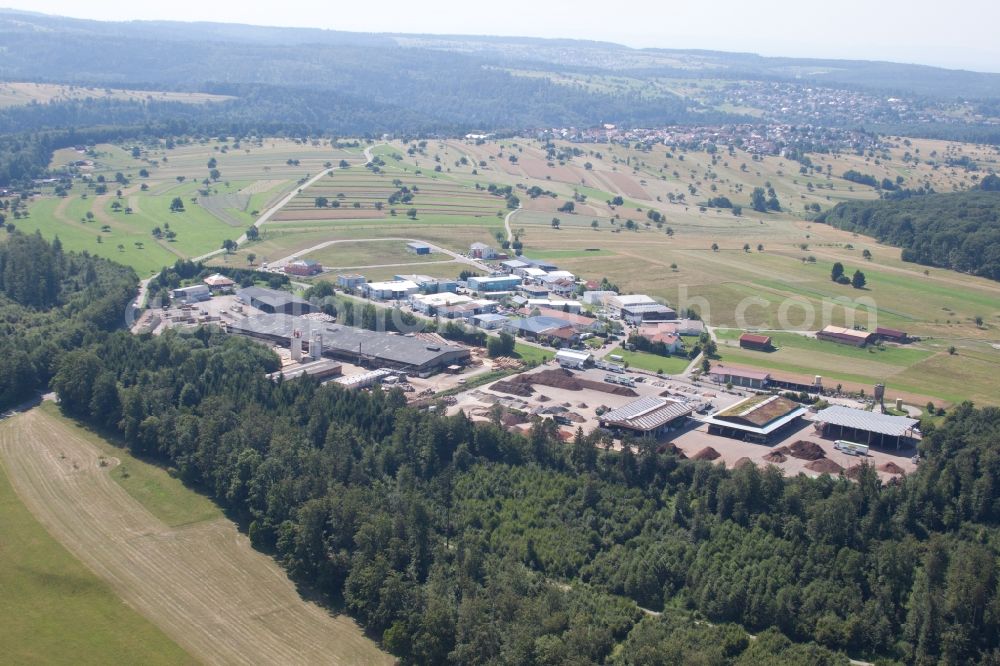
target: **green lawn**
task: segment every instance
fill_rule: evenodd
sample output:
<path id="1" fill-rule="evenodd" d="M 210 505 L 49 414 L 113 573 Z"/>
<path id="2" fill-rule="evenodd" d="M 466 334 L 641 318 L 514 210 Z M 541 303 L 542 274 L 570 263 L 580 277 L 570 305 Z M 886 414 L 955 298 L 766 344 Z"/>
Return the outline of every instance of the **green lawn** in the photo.
<path id="1" fill-rule="evenodd" d="M 528 363 L 533 361 L 540 364 L 552 359 L 555 355 L 555 351 L 544 349 L 530 345 L 525 344 L 521 342 L 515 342 L 515 357 L 523 362 Z"/>
<path id="2" fill-rule="evenodd" d="M 124 604 L 115 593 L 49 535 L 20 501 L 0 465 L 0 513 L 3 517 L 3 527 L 0 531 L 0 588 L 2 595 L 0 606 L 0 645 L 3 651 L 0 661 L 10 664 L 190 664 L 197 663 L 154 625 Z"/>
<path id="3" fill-rule="evenodd" d="M 666 357 L 639 351 L 629 351 L 619 347 L 613 350 L 610 354 L 617 354 L 622 356 L 623 361 L 628 362 L 629 366 L 652 372 L 661 372 L 669 375 L 682 373 L 691 362 L 688 358 L 674 356 Z"/>
<path id="4" fill-rule="evenodd" d="M 211 500 L 184 486 L 180 480 L 172 477 L 166 470 L 133 457 L 125 449 L 111 444 L 108 440 L 64 417 L 54 403 L 44 403 L 41 408 L 49 415 L 57 419 L 103 452 L 106 456 L 120 460 L 121 464 L 111 470 L 111 476 L 127 493 L 168 526 L 176 527 L 222 517 L 222 512 Z"/>

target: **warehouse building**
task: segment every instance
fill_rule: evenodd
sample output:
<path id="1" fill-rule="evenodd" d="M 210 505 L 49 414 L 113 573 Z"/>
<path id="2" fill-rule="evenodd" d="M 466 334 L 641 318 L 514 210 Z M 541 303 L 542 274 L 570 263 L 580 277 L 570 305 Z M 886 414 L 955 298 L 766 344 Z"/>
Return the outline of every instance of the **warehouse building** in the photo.
<path id="1" fill-rule="evenodd" d="M 406 243 L 407 251 L 417 255 L 429 255 L 431 252 L 431 247 L 425 243 L 415 241 Z"/>
<path id="2" fill-rule="evenodd" d="M 501 276 L 487 277 L 475 276 L 469 278 L 467 282 L 467 286 L 469 290 L 477 292 L 485 293 L 506 292 L 514 289 L 521 284 L 521 278 L 514 276 Z"/>
<path id="3" fill-rule="evenodd" d="M 759 443 L 766 443 L 785 437 L 789 431 L 801 426 L 801 417 L 807 412 L 804 407 L 782 396 L 762 394 L 753 396 L 703 419 L 708 425 L 709 434 L 717 435 Z"/>
<path id="4" fill-rule="evenodd" d="M 298 337 L 320 347 L 316 350 L 310 349 L 310 354 L 320 353 L 324 356 L 367 367 L 400 370 L 421 376 L 428 376 L 453 365 L 463 365 L 469 362 L 471 355 L 468 349 L 458 346 L 428 342 L 420 338 L 344 326 L 303 317 L 267 314 L 251 317 L 229 325 L 230 332 L 264 340 L 284 346 L 291 346 L 293 337 Z"/>
<path id="5" fill-rule="evenodd" d="M 714 383 L 762 390 L 768 387 L 772 376 L 767 372 L 729 366 L 716 365 L 712 367 L 709 374 L 710 378 Z"/>
<path id="6" fill-rule="evenodd" d="M 833 437 L 881 447 L 892 446 L 898 449 L 903 445 L 912 443 L 919 435 L 918 425 L 919 421 L 913 418 L 876 413 L 842 406 L 830 406 L 817 413 L 814 419 L 816 429 L 826 437 Z"/>
<path id="7" fill-rule="evenodd" d="M 502 328 L 510 319 L 503 315 L 492 313 L 473 315 L 472 320 L 475 326 L 485 330 L 497 330 Z"/>
<path id="8" fill-rule="evenodd" d="M 353 292 L 362 288 L 366 284 L 366 280 L 364 276 L 359 274 L 340 274 L 337 278 L 337 286 L 347 291 Z"/>
<path id="9" fill-rule="evenodd" d="M 475 242 L 470 245 L 470 251 L 469 256 L 476 259 L 489 260 L 495 258 L 496 254 L 495 249 L 491 246 L 481 242 Z"/>
<path id="10" fill-rule="evenodd" d="M 258 287 L 253 286 L 242 289 L 237 292 L 237 298 L 242 302 L 268 314 L 279 314 L 296 315 L 307 314 L 314 311 L 310 303 L 288 292 Z"/>
<path id="11" fill-rule="evenodd" d="M 829 325 L 816 333 L 817 339 L 860 347 L 863 347 L 873 341 L 875 334 L 865 331 L 842 327 Z"/>
<path id="12" fill-rule="evenodd" d="M 212 295 L 208 286 L 204 284 L 200 284 L 187 287 L 184 287 L 172 290 L 171 295 L 174 300 L 186 303 L 202 302 L 210 299 Z"/>
<path id="13" fill-rule="evenodd" d="M 690 405 L 656 396 L 645 396 L 620 408 L 605 413 L 598 418 L 601 427 L 606 428 L 618 435 L 629 434 L 644 437 L 656 437 L 683 425 L 693 410 Z"/>
<path id="14" fill-rule="evenodd" d="M 374 300 L 400 300 L 418 292 L 419 288 L 417 284 L 408 280 L 396 280 L 392 281 L 372 282 L 363 285 L 362 290 L 364 295 L 368 298 Z"/>
<path id="15" fill-rule="evenodd" d="M 522 319 L 510 320 L 503 327 L 505 332 L 531 339 L 557 339 L 563 341 L 571 341 L 577 336 L 571 323 L 557 317 L 535 316 Z"/>
<path id="16" fill-rule="evenodd" d="M 621 317 L 630 324 L 639 325 L 645 322 L 654 322 L 671 321 L 677 319 L 677 313 L 673 309 L 658 303 L 641 303 L 643 304 L 627 305 L 622 307 L 620 313 Z"/>
<path id="17" fill-rule="evenodd" d="M 875 332 L 877 337 L 881 340 L 902 344 L 910 342 L 910 339 L 907 333 L 901 330 L 883 327 L 877 327 Z"/>

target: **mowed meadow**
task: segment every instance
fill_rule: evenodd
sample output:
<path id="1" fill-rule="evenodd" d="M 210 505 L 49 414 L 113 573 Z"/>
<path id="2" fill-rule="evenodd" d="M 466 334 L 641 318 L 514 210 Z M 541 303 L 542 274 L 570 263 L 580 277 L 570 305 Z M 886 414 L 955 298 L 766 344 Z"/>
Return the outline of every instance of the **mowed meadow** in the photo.
<path id="1" fill-rule="evenodd" d="M 118 200 L 112 181 L 107 195 L 95 196 L 78 183 L 65 198 L 44 194 L 31 202 L 31 217 L 14 222 L 21 228 L 59 236 L 67 247 L 95 252 L 132 265 L 144 275 L 176 260 L 217 250 L 223 240 L 237 237 L 266 209 L 291 191 L 296 196 L 260 228 L 260 239 L 210 261 L 230 265 L 260 264 L 301 253 L 336 270 L 360 269 L 370 280 L 417 272 L 455 278 L 464 267 L 441 256 L 420 257 L 406 252 L 403 239 L 419 239 L 461 253 L 476 241 L 494 244 L 506 237 L 505 216 L 528 256 L 548 260 L 587 279 L 608 278 L 626 292 L 646 293 L 677 307 L 695 307 L 712 326 L 812 330 L 826 324 L 894 327 L 921 337 L 926 358 L 888 370 L 867 358 L 861 372 L 808 354 L 750 359 L 764 367 L 810 374 L 839 374 L 845 382 L 896 381 L 911 395 L 952 402 L 968 396 L 985 403 L 999 400 L 990 378 L 1000 352 L 993 347 L 1000 324 L 1000 283 L 901 261 L 899 249 L 811 221 L 807 207 L 826 209 L 843 200 L 878 198 L 875 189 L 842 179 L 847 169 L 900 181 L 903 188 L 931 187 L 940 192 L 969 189 L 997 159 L 996 149 L 969 144 L 890 137 L 885 152 L 863 155 L 851 153 L 809 155 L 817 169 L 802 173 L 801 164 L 779 156 L 756 157 L 740 150 L 679 150 L 660 145 L 644 148 L 602 144 L 541 143 L 535 140 L 390 142 L 346 146 L 270 139 L 238 146 L 222 141 L 145 148 L 137 160 L 126 146 L 99 146 L 91 173 L 111 181 L 122 170 L 130 182 Z M 761 214 L 750 209 L 750 195 L 755 187 L 772 188 L 783 210 Z M 866 273 L 866 288 L 859 290 L 830 281 L 833 263 Z M 199 193 L 213 157 L 221 174 L 207 197 Z M 491 188 L 510 188 L 521 204 L 514 214 Z M 968 158 L 980 172 L 944 165 L 944 159 Z M 706 205 L 714 197 L 726 197 L 743 212 Z M 71 150 L 57 153 L 56 164 L 87 158 Z M 168 224 L 175 239 L 153 239 L 151 230 Z M 185 213 L 168 211 L 174 196 L 184 199 Z M 301 184 L 329 166 L 331 171 L 307 188 Z M 114 200 L 130 205 L 130 215 L 110 209 Z M 376 160 L 376 168 L 366 168 L 365 146 Z M 150 171 L 147 180 L 136 176 L 141 167 Z M 347 241 L 309 251 L 329 241 Z M 335 272 L 315 279 L 335 279 Z"/>

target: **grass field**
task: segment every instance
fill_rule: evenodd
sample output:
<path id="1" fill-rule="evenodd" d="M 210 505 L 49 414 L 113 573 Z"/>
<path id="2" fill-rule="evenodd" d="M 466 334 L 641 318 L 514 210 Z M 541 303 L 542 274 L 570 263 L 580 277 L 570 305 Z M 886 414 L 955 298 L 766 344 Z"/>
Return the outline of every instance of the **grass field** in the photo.
<path id="1" fill-rule="evenodd" d="M 175 102 L 189 103 L 193 104 L 225 101 L 233 98 L 228 96 L 203 93 L 135 90 L 112 88 L 104 88 L 44 83 L 10 82 L 0 82 L 0 107 L 27 105 L 33 103 L 43 103 L 90 99 Z"/>
<path id="2" fill-rule="evenodd" d="M 688 358 L 673 356 L 666 357 L 645 352 L 625 350 L 619 347 L 615 349 L 610 353 L 621 355 L 623 360 L 633 367 L 652 372 L 656 372 L 669 375 L 682 373 L 690 363 Z"/>
<path id="3" fill-rule="evenodd" d="M 0 587 L 3 591 L 3 601 L 0 605 L 0 643 L 3 647 L 3 662 L 14 664 L 107 664 L 111 663 L 158 664 L 193 664 L 197 662 L 153 624 L 123 603 L 110 586 L 89 570 L 52 537 L 24 505 L 12 487 L 0 464 L 0 513 L 3 517 L 3 529 L 0 533 Z M 13 426 L 0 422 L 0 438 Z"/>
<path id="4" fill-rule="evenodd" d="M 145 616 L 199 663 L 283 663 L 388 664 L 392 661 L 350 620 L 302 599 L 294 585 L 272 559 L 254 550 L 231 522 L 220 517 L 172 528 L 145 507 L 164 505 L 164 496 L 175 497 L 189 491 L 154 478 L 149 482 L 161 489 L 147 494 L 145 485 L 132 491 L 146 500 L 144 506 L 110 476 L 104 447 L 95 447 L 91 436 L 40 408 L 12 417 L 0 425 L 0 461 L 24 506 L 62 546 L 89 568 L 126 604 Z M 85 628 L 95 621 L 92 608 L 68 605 L 74 615 L 62 618 L 68 626 L 39 626 L 35 631 L 52 631 L 51 640 L 58 643 L 61 630 L 75 637 L 77 624 Z M 92 660 L 96 663 L 147 663 L 140 653 L 134 660 L 125 655 Z M 169 644 L 153 636 L 144 641 L 169 657 Z M 3 641 L 6 659 L 13 649 L 32 650 L 35 646 Z M 57 577 L 40 582 L 61 593 Z M 114 630 L 128 632 L 130 623 L 123 621 Z"/>
<path id="5" fill-rule="evenodd" d="M 405 241 L 375 241 L 373 242 L 348 242 L 335 244 L 308 254 L 305 258 L 316 260 L 325 266 L 333 268 L 397 263 L 416 264 L 429 262 L 452 261 L 452 256 L 433 252 L 425 255 L 418 255 L 408 251 Z"/>
<path id="6" fill-rule="evenodd" d="M 173 528 L 224 517 L 222 511 L 209 499 L 185 487 L 181 481 L 173 477 L 164 469 L 136 458 L 120 447 L 112 444 L 101 436 L 61 415 L 55 403 L 45 403 L 40 408 L 49 417 L 58 422 L 66 429 L 95 447 L 107 458 L 111 477 L 132 497 L 163 523 Z M 114 460 L 120 461 L 118 465 L 111 466 Z"/>

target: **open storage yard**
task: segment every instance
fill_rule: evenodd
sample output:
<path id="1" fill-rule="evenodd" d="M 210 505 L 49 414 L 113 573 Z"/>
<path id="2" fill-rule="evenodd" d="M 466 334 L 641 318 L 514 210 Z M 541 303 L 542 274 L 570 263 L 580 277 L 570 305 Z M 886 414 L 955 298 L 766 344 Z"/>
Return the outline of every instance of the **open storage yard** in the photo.
<path id="1" fill-rule="evenodd" d="M 135 490 L 128 492 L 108 473 L 119 462 L 89 440 L 93 437 L 43 407 L 11 417 L 0 425 L 0 457 L 12 485 L 27 508 L 57 541 L 91 570 L 127 604 L 149 620 L 199 663 L 236 664 L 279 663 L 388 664 L 392 662 L 350 619 L 304 600 L 276 562 L 251 548 L 248 541 L 227 518 L 215 517 L 171 527 L 149 510 L 170 496 L 193 493 L 165 474 L 150 481 L 162 492 L 143 495 Z M 145 658 L 134 650 L 135 662 L 179 663 L 188 660 L 150 630 L 133 620 L 118 631 L 143 631 L 164 655 Z M 126 466 L 145 465 L 131 459 Z M 124 652 L 109 660 L 121 662 Z"/>

